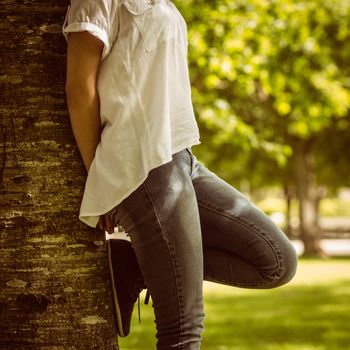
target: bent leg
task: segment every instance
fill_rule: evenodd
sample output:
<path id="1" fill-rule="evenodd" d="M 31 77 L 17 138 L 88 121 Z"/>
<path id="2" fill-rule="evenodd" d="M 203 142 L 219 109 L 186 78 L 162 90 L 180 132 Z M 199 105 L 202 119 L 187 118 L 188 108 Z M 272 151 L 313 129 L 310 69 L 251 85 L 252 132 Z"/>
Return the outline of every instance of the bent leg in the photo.
<path id="1" fill-rule="evenodd" d="M 192 180 L 196 193 L 200 216 L 204 254 L 204 279 L 230 285 L 247 288 L 273 288 L 286 283 L 292 279 L 296 272 L 297 260 L 297 255 L 293 246 L 283 232 L 274 224 L 270 218 L 261 211 L 237 190 L 216 175 L 199 162 L 195 161 L 193 167 Z"/>
<path id="2" fill-rule="evenodd" d="M 173 155 L 173 161 L 152 170 L 143 184 L 117 207 L 116 221 L 123 226 L 130 236 L 132 244 L 147 286 L 151 294 L 154 308 L 158 339 L 157 348 L 163 350 L 168 349 L 199 350 L 204 316 L 202 297 L 203 271 L 203 259 L 199 215 L 195 194 L 190 176 L 190 167 L 191 159 L 188 152 L 184 151 Z"/>

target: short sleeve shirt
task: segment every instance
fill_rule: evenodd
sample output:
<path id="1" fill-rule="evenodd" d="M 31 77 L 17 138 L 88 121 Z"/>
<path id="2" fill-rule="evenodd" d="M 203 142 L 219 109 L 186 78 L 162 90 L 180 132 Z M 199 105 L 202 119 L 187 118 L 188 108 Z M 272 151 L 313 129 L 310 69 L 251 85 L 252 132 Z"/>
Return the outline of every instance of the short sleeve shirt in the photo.
<path id="1" fill-rule="evenodd" d="M 63 34 L 67 37 L 69 32 L 87 31 L 102 41 L 104 45 L 98 77 L 97 86 L 100 102 L 100 117 L 102 125 L 101 139 L 88 173 L 79 215 L 80 219 L 90 226 L 95 227 L 100 215 L 107 213 L 121 202 L 146 180 L 149 171 L 172 160 L 172 155 L 184 149 L 200 143 L 199 132 L 192 104 L 187 57 L 187 27 L 184 19 L 174 4 L 168 0 L 72 0 L 63 25 Z"/>

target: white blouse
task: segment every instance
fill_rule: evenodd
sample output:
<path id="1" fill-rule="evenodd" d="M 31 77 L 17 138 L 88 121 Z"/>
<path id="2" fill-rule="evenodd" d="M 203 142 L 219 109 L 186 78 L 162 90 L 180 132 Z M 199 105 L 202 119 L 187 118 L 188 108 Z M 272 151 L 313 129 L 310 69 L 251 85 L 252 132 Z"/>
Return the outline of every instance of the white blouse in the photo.
<path id="1" fill-rule="evenodd" d="M 97 87 L 100 100 L 100 116 L 103 129 L 94 159 L 89 170 L 81 206 L 79 218 L 89 226 L 96 227 L 100 215 L 110 211 L 144 182 L 150 170 L 172 160 L 172 154 L 200 143 L 199 132 L 192 105 L 187 58 L 187 30 L 185 21 L 173 3 L 167 0 L 72 0 L 63 25 L 63 33 L 67 39 L 69 32 L 88 31 L 104 43 L 102 58 L 98 78 Z"/>

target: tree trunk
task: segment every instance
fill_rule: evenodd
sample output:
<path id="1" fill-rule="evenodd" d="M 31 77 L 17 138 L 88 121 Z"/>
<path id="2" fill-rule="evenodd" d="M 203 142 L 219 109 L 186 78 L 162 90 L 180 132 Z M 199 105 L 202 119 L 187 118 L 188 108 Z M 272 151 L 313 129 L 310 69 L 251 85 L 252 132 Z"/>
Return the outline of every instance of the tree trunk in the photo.
<path id="1" fill-rule="evenodd" d="M 285 222 L 285 226 L 284 231 L 289 239 L 292 239 L 293 237 L 293 231 L 291 221 L 291 213 L 292 197 L 292 193 L 291 189 L 289 185 L 285 184 L 283 190 L 284 188 L 284 192 L 286 203 Z"/>
<path id="2" fill-rule="evenodd" d="M 1 247 L 0 310 L 1 314 L 0 349 L 43 349 L 48 350 L 88 349 L 109 350 L 118 348 L 112 312 L 112 300 L 104 235 L 80 223 L 77 217 L 85 179 L 85 172 L 72 136 L 64 93 L 66 43 L 60 31 L 68 1 L 24 1 L 4 0 L 0 9 L 1 40 L 0 77 L 1 90 L 0 155 L 0 184 L 1 198 L 0 215 Z"/>
<path id="3" fill-rule="evenodd" d="M 317 186 L 316 184 L 310 148 L 307 141 L 300 140 L 294 144 L 293 151 L 293 164 L 296 188 L 299 205 L 299 229 L 300 237 L 304 245 L 304 256 L 323 256 L 324 253 L 320 245 L 320 231 L 317 199 Z"/>

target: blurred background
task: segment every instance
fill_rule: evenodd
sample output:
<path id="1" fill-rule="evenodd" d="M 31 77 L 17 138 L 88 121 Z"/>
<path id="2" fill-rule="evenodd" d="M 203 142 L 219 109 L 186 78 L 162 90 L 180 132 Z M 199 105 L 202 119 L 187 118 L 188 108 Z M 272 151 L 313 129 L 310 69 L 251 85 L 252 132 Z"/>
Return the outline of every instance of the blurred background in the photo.
<path id="1" fill-rule="evenodd" d="M 202 349 L 231 350 L 329 350 L 350 348 L 350 180 L 350 0 L 310 0 L 306 1 L 286 0 L 179 0 L 174 2 L 186 20 L 188 28 L 189 52 L 188 56 L 194 106 L 201 133 L 201 145 L 193 147 L 193 152 L 208 168 L 246 194 L 282 228 L 293 242 L 300 256 L 299 271 L 291 283 L 276 290 L 252 291 L 217 285 L 205 282 L 206 330 L 204 334 Z M 121 349 L 152 349 L 155 343 L 152 306 L 141 305 L 142 323 L 138 324 L 136 312 L 134 316 L 131 336 L 120 340 Z"/>

